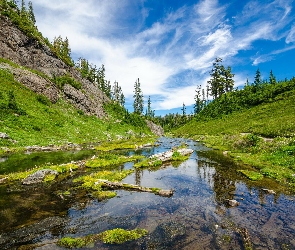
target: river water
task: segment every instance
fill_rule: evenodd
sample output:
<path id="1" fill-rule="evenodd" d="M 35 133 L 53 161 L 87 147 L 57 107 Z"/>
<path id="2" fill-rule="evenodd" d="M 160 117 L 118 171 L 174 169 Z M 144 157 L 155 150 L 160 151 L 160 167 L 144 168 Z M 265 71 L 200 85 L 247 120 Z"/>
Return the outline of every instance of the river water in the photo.
<path id="1" fill-rule="evenodd" d="M 121 228 L 128 229 L 143 228 L 149 231 L 148 235 L 136 241 L 128 242 L 122 245 L 110 245 L 96 242 L 92 249 L 237 249 L 244 249 L 248 246 L 254 249 L 295 249 L 295 196 L 291 194 L 283 187 L 271 180 L 265 180 L 258 183 L 248 180 L 236 171 L 244 167 L 236 164 L 229 158 L 194 141 L 178 139 L 160 138 L 159 142 L 160 146 L 139 151 L 129 151 L 124 154 L 139 154 L 150 155 L 168 150 L 184 142 L 195 151 L 187 161 L 180 163 L 167 164 L 154 171 L 144 170 L 136 171 L 122 181 L 126 183 L 136 184 L 147 187 L 155 187 L 175 190 L 173 197 L 162 197 L 149 193 L 121 190 L 117 190 L 117 197 L 108 200 L 99 201 L 82 192 L 77 192 L 73 195 L 62 195 L 61 192 L 71 187 L 74 176 L 69 176 L 52 185 L 46 184 L 24 187 L 17 183 L 10 185 L 0 185 L 0 249 L 63 249 L 55 244 L 58 239 L 65 236 L 78 237 L 99 233 L 114 228 Z M 83 159 L 95 154 L 94 150 L 79 153 Z M 228 203 L 228 199 L 234 199 L 240 203 L 237 207 L 231 207 Z M 121 169 L 132 168 L 132 163 L 126 163 Z M 276 194 L 271 194 L 265 190 L 273 189 Z M 70 153 L 78 160 L 77 153 Z M 46 153 L 53 158 L 55 153 Z M 65 156 L 65 161 L 70 160 Z"/>

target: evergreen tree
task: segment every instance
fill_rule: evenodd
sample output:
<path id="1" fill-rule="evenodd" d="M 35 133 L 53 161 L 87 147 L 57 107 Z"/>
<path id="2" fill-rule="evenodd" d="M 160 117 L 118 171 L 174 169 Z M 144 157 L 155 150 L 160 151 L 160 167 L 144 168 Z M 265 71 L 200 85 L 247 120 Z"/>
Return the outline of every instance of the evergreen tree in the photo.
<path id="1" fill-rule="evenodd" d="M 57 57 L 58 57 L 69 66 L 74 66 L 74 64 L 71 58 L 71 50 L 69 44 L 68 38 L 67 38 L 63 41 L 62 37 L 60 36 L 56 37 L 58 38 L 55 37 L 52 45 L 54 47 L 52 48 Z"/>
<path id="2" fill-rule="evenodd" d="M 260 86 L 262 82 L 260 70 L 258 69 L 257 69 L 254 80 L 254 85 L 255 87 L 259 87 L 259 84 Z"/>
<path id="3" fill-rule="evenodd" d="M 234 76 L 235 75 L 231 73 L 231 67 L 227 67 L 227 69 L 220 63 L 222 63 L 222 59 L 220 58 L 216 58 L 213 64 L 213 67 L 210 73 L 211 78 L 207 83 L 209 87 L 208 87 L 212 97 L 215 99 L 219 97 L 226 92 L 233 91 L 234 82 L 233 78 Z"/>
<path id="4" fill-rule="evenodd" d="M 134 101 L 133 105 L 134 109 L 134 113 L 142 114 L 144 106 L 143 95 L 141 90 L 139 77 L 135 83 L 134 88 Z"/>
<path id="5" fill-rule="evenodd" d="M 146 116 L 149 117 L 153 117 L 153 110 L 151 108 L 151 100 L 149 95 L 148 99 L 147 106 Z"/>
<path id="6" fill-rule="evenodd" d="M 105 81 L 105 93 L 107 97 L 111 98 L 111 86 L 110 81 Z"/>
<path id="7" fill-rule="evenodd" d="M 182 114 L 182 116 L 185 117 L 186 115 L 186 107 L 184 103 L 183 102 L 182 110 L 181 108 Z"/>
<path id="8" fill-rule="evenodd" d="M 228 65 L 227 69 L 224 70 L 225 86 L 225 92 L 231 92 L 233 91 L 234 83 L 234 79 L 233 81 L 234 74 L 231 73 L 231 67 L 229 66 Z"/>
<path id="9" fill-rule="evenodd" d="M 272 69 L 270 72 L 269 80 L 270 84 L 276 84 L 276 79 L 274 75 L 273 74 Z"/>
<path id="10" fill-rule="evenodd" d="M 202 105 L 201 92 L 201 85 L 198 85 L 196 91 L 195 89 L 196 94 L 194 98 L 195 102 L 194 107 L 194 114 L 198 114 L 202 109 Z"/>
<path id="11" fill-rule="evenodd" d="M 31 1 L 29 1 L 28 6 L 29 6 L 28 13 L 30 19 L 33 23 L 35 26 L 36 22 L 35 15 L 34 14 L 33 5 Z"/>

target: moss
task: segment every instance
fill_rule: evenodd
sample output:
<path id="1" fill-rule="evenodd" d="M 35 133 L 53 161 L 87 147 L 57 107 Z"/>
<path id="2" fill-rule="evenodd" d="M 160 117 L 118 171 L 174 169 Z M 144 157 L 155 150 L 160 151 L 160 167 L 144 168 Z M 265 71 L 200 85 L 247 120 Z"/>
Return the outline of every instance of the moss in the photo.
<path id="1" fill-rule="evenodd" d="M 110 199 L 116 196 L 117 195 L 116 192 L 110 191 L 95 191 L 97 192 L 93 192 L 91 193 L 93 197 L 97 198 L 99 201 L 107 199 Z"/>
<path id="2" fill-rule="evenodd" d="M 87 237 L 79 238 L 65 237 L 61 239 L 57 242 L 58 245 L 63 247 L 72 249 L 73 248 L 80 248 L 86 246 L 87 246 L 93 243 L 95 239 L 95 237 L 89 236 L 85 236 Z"/>
<path id="3" fill-rule="evenodd" d="M 65 237 L 59 240 L 58 239 L 57 245 L 67 248 L 77 248 L 88 247 L 92 245 L 93 245 L 96 240 L 100 240 L 107 244 L 121 244 L 127 241 L 135 240 L 140 238 L 146 235 L 148 232 L 147 230 L 143 229 L 126 230 L 117 228 L 115 229 L 106 231 L 102 233 L 94 235 L 90 235 L 83 237 L 76 238 L 70 237 Z"/>
<path id="4" fill-rule="evenodd" d="M 55 181 L 56 175 L 52 174 L 47 174 L 44 179 L 43 181 L 46 182 L 52 182 L 54 179 Z"/>
<path id="5" fill-rule="evenodd" d="M 155 194 L 159 194 L 159 191 L 162 189 L 158 188 L 151 188 L 152 192 Z"/>
<path id="6" fill-rule="evenodd" d="M 103 242 L 107 244 L 121 244 L 127 241 L 135 240 L 147 235 L 148 231 L 144 229 L 139 229 L 131 230 L 131 231 L 118 228 L 115 229 L 106 231 L 100 234 L 100 237 Z"/>
<path id="7" fill-rule="evenodd" d="M 155 140 L 156 139 L 152 137 L 148 137 L 146 138 L 132 138 L 125 141 L 125 140 L 116 141 L 110 142 L 105 142 L 95 148 L 96 150 L 101 151 L 108 151 L 120 149 L 135 149 L 143 147 L 144 144 L 149 144 L 147 143 L 154 144 Z"/>
<path id="8" fill-rule="evenodd" d="M 249 179 L 255 181 L 263 179 L 263 175 L 257 172 L 248 170 L 238 170 L 238 172 L 242 173 L 244 175 Z"/>
<path id="9" fill-rule="evenodd" d="M 128 162 L 134 161 L 142 158 L 144 156 L 139 156 L 133 155 L 135 156 L 128 157 L 121 155 L 114 154 L 108 153 L 104 153 L 100 155 L 95 159 L 90 160 L 85 163 L 85 166 L 91 168 L 105 168 L 109 167 L 113 168 L 121 164 Z"/>
<path id="10" fill-rule="evenodd" d="M 188 159 L 189 159 L 190 155 L 184 155 L 186 156 L 181 155 L 178 151 L 174 151 L 172 157 L 172 161 L 184 161 Z"/>

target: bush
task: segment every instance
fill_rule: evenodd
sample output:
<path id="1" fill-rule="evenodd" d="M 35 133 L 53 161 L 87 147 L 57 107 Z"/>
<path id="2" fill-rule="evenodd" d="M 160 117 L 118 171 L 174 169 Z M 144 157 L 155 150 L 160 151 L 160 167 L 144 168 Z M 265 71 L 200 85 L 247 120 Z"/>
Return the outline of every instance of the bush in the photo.
<path id="1" fill-rule="evenodd" d="M 49 106 L 51 103 L 51 101 L 45 96 L 40 94 L 36 96 L 37 101 L 45 105 Z"/>
<path id="2" fill-rule="evenodd" d="M 57 86 L 58 88 L 62 90 L 63 89 L 65 84 L 68 84 L 75 88 L 79 90 L 80 89 L 82 88 L 82 84 L 79 82 L 75 80 L 75 79 L 68 75 L 63 75 L 65 76 L 54 76 L 53 81 Z"/>

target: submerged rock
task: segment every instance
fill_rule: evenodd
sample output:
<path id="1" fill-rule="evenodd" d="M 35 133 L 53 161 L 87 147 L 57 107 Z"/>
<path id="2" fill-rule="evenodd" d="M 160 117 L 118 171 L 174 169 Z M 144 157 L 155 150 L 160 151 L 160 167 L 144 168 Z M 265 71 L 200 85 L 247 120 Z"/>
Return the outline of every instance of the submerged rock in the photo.
<path id="1" fill-rule="evenodd" d="M 44 179 L 46 175 L 58 175 L 58 172 L 53 170 L 47 169 L 42 169 L 44 170 L 40 170 L 30 175 L 22 181 L 22 184 L 27 185 L 29 185 L 43 182 Z"/>
<path id="2" fill-rule="evenodd" d="M 261 189 L 265 192 L 271 194 L 275 194 L 277 193 L 273 190 L 267 189 Z"/>
<path id="3" fill-rule="evenodd" d="M 238 206 L 240 203 L 237 201 L 233 199 L 231 200 L 227 200 L 229 206 L 230 205 L 232 207 Z"/>

